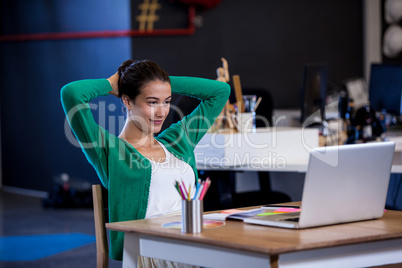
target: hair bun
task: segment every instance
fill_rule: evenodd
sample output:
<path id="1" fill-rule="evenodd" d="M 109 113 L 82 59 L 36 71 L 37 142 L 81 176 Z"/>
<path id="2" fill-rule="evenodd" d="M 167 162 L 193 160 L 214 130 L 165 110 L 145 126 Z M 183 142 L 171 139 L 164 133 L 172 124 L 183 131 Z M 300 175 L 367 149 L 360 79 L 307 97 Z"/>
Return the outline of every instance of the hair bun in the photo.
<path id="1" fill-rule="evenodd" d="M 125 61 L 118 67 L 118 73 L 120 77 L 125 73 L 128 67 L 132 65 L 135 61 L 131 59 L 129 59 Z"/>
<path id="2" fill-rule="evenodd" d="M 148 60 L 143 60 L 135 61 L 131 59 L 124 61 L 118 69 L 119 79 L 118 85 L 119 93 L 119 98 L 123 95 L 127 95 L 132 101 L 141 93 L 141 89 L 148 83 L 152 81 L 159 81 L 166 82 L 170 83 L 170 79 L 167 73 L 160 67 L 155 62 Z"/>

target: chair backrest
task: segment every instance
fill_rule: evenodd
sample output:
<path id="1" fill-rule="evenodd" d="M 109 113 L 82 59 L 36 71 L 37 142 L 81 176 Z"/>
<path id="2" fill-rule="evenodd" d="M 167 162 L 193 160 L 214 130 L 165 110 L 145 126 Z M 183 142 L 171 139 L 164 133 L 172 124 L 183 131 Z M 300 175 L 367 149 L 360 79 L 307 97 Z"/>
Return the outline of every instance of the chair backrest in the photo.
<path id="1" fill-rule="evenodd" d="M 102 191 L 101 185 L 92 185 L 93 200 L 94 214 L 95 230 L 96 240 L 97 262 L 97 268 L 107 268 L 109 265 L 109 251 L 108 246 L 107 235 L 105 225 L 105 218 Z"/>

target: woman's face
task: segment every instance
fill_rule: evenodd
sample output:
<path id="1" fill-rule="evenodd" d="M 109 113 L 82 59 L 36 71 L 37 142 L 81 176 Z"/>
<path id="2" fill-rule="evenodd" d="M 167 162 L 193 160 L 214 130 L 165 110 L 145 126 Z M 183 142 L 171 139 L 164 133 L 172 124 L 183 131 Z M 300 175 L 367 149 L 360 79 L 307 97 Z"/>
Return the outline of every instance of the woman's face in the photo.
<path id="1" fill-rule="evenodd" d="M 144 134 L 155 133 L 160 131 L 163 123 L 169 113 L 171 97 L 171 85 L 167 82 L 163 82 L 159 80 L 155 80 L 150 82 L 143 87 L 140 94 L 136 97 L 133 103 L 128 110 L 128 115 L 131 119 L 137 128 L 141 130 Z"/>

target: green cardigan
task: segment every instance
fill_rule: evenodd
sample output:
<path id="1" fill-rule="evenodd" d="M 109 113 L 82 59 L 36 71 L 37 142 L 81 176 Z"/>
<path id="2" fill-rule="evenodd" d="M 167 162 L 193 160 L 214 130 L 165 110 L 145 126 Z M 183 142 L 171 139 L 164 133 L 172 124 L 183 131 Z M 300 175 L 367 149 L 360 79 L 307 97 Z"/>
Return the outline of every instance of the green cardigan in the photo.
<path id="1" fill-rule="evenodd" d="M 144 219 L 146 215 L 151 176 L 151 165 L 148 159 L 142 156 L 133 146 L 99 126 L 94 119 L 88 103 L 96 97 L 107 95 L 112 89 L 108 80 L 104 79 L 92 79 L 73 82 L 64 86 L 61 91 L 61 102 L 68 121 L 87 159 L 95 169 L 102 183 L 108 190 L 109 218 L 110 222 Z M 199 106 L 189 115 L 185 117 L 180 121 L 172 125 L 155 138 L 162 142 L 171 153 L 192 167 L 197 178 L 196 163 L 194 153 L 194 148 L 212 124 L 223 108 L 230 94 L 230 88 L 228 84 L 213 80 L 188 77 L 170 77 L 171 81 L 172 93 L 180 94 L 195 97 L 201 100 Z M 117 260 L 122 260 L 124 232 L 110 231 L 110 258 Z"/>

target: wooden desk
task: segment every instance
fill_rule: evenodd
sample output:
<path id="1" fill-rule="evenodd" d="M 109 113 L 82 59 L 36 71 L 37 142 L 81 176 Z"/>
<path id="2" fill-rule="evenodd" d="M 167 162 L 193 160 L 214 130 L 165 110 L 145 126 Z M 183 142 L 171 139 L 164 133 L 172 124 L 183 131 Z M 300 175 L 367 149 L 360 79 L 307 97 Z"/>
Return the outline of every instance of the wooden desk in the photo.
<path id="1" fill-rule="evenodd" d="M 125 239 L 123 267 L 136 267 L 138 255 L 174 261 L 207 267 L 248 267 L 306 267 L 310 268 L 319 267 L 364 267 L 402 262 L 402 211 L 387 211 L 381 219 L 301 230 L 293 230 L 247 224 L 240 221 L 227 220 L 225 226 L 216 228 L 206 229 L 200 234 L 182 234 L 179 229 L 169 229 L 161 227 L 162 224 L 181 220 L 179 216 L 105 224 L 108 229 L 125 232 Z"/>

